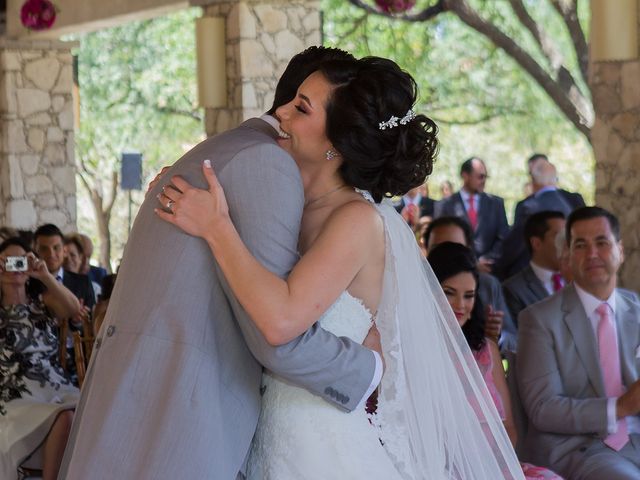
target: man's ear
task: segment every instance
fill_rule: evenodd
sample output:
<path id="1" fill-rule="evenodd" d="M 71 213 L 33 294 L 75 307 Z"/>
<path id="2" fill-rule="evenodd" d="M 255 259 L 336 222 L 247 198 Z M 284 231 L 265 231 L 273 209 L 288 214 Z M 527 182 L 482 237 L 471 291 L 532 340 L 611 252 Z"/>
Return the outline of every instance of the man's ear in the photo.
<path id="1" fill-rule="evenodd" d="M 531 239 L 529 241 L 533 252 L 535 252 L 539 250 L 542 244 L 542 239 L 541 239 L 537 237 L 531 237 Z"/>

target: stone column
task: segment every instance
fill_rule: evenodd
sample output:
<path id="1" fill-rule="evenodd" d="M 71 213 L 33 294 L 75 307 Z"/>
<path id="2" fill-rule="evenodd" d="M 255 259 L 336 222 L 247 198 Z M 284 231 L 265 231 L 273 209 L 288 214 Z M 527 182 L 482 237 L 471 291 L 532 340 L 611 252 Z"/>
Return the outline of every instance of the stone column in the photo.
<path id="1" fill-rule="evenodd" d="M 227 108 L 205 109 L 205 124 L 207 135 L 212 135 L 238 125 L 245 119 L 260 115 L 270 108 L 273 100 L 273 93 L 278 79 L 292 56 L 309 46 L 321 44 L 320 0 L 245 0 L 201 1 L 191 3 L 208 4 L 203 7 L 205 16 L 225 17 L 226 21 L 226 31 L 227 83 L 228 99 Z"/>
<path id="2" fill-rule="evenodd" d="M 31 229 L 43 223 L 54 223 L 64 231 L 75 230 L 76 214 L 76 196 L 74 157 L 74 131 L 72 92 L 73 81 L 71 48 L 74 44 L 52 41 L 17 41 L 0 39 L 0 224 L 21 229 Z"/>
<path id="3" fill-rule="evenodd" d="M 640 215 L 640 136 L 640 59 L 604 62 L 590 62 L 590 80 L 596 117 L 591 137 L 596 161 L 596 204 L 610 210 L 620 219 L 625 259 L 620 275 L 621 285 L 636 291 L 640 291 L 640 232 L 637 227 Z"/>

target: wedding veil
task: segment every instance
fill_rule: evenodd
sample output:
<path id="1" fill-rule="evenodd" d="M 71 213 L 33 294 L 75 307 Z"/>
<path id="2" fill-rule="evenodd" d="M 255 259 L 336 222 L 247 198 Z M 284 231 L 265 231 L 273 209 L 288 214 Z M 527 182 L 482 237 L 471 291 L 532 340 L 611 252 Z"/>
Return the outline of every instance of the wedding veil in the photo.
<path id="1" fill-rule="evenodd" d="M 419 250 L 412 231 L 387 200 L 376 206 L 385 224 L 386 257 L 383 292 L 376 319 L 380 331 L 386 368 L 380 387 L 377 421 L 383 426 L 381 430 L 382 442 L 406 478 L 418 480 L 455 479 L 524 479 L 523 473 L 497 411 L 462 332 L 435 275 Z"/>

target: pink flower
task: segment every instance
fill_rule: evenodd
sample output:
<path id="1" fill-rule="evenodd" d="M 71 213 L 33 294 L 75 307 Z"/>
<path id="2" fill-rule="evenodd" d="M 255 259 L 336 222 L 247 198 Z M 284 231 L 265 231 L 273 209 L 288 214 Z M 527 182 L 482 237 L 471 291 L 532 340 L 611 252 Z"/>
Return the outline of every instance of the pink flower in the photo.
<path id="1" fill-rule="evenodd" d="M 415 4 L 415 0 L 375 0 L 376 5 L 384 12 L 390 14 L 394 14 L 403 13 L 411 9 Z"/>
<path id="2" fill-rule="evenodd" d="M 54 4 L 49 0 L 26 0 L 21 9 L 21 23 L 27 28 L 33 30 L 42 30 L 50 28 L 53 24 L 56 18 L 56 9 Z"/>

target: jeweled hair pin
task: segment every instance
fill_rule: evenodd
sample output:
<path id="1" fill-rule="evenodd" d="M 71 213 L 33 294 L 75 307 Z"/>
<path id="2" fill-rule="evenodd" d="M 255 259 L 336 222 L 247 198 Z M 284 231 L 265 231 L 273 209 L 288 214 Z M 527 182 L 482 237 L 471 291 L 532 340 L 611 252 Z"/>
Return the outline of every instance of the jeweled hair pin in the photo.
<path id="1" fill-rule="evenodd" d="M 416 115 L 414 111 L 411 109 L 407 111 L 405 116 L 401 118 L 395 116 L 391 116 L 388 121 L 384 121 L 379 123 L 379 130 L 383 130 L 393 128 L 399 125 L 405 125 L 412 120 L 415 119 Z"/>

